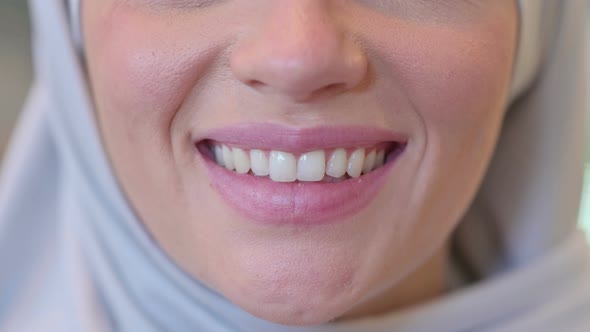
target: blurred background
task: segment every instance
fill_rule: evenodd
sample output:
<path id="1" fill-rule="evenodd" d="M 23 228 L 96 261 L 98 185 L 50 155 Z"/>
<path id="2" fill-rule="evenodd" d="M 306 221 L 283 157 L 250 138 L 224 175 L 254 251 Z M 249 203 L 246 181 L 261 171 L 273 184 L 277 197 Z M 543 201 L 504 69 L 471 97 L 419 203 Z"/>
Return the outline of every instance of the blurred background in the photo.
<path id="1" fill-rule="evenodd" d="M 30 29 L 28 21 L 27 2 L 23 0 L 0 0 L 0 7 L 0 161 L 19 112 L 24 102 L 32 77 L 30 49 Z M 580 213 L 580 222 L 588 231 L 590 240 L 590 131 L 587 136 L 587 160 L 585 186 L 585 193 L 582 200 L 582 207 Z M 590 31 L 588 35 L 589 55 L 590 53 Z M 588 26 L 590 30 L 590 13 Z M 588 74 L 590 78 L 590 67 Z M 590 125 L 590 118 L 588 119 Z"/>
<path id="2" fill-rule="evenodd" d="M 32 74 L 29 39 L 30 30 L 28 21 L 27 0 L 0 0 L 0 160 L 11 132 L 11 129 L 17 117 L 26 96 L 32 78 Z"/>

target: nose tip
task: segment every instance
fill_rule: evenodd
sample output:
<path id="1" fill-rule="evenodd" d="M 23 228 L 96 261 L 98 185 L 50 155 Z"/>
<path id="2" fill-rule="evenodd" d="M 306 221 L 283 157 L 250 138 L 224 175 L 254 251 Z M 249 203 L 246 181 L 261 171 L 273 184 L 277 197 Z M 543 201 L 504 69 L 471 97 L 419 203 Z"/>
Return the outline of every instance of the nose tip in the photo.
<path id="1" fill-rule="evenodd" d="M 329 17 L 320 12 L 322 8 L 308 8 L 303 18 L 299 15 L 294 19 L 275 13 L 273 18 L 269 19 L 270 23 L 264 26 L 257 35 L 239 44 L 232 54 L 230 60 L 233 73 L 241 82 L 265 94 L 278 94 L 298 102 L 309 100 L 320 96 L 324 97 L 342 93 L 359 85 L 365 76 L 367 69 L 367 59 L 362 50 L 330 21 Z"/>
<path id="2" fill-rule="evenodd" d="M 361 54 L 334 51 L 334 50 L 299 49 L 288 54 L 281 54 L 275 50 L 264 53 L 255 51 L 235 57 L 232 66 L 236 77 L 245 84 L 263 93 L 283 95 L 298 101 L 303 101 L 319 95 L 334 95 L 353 88 L 358 85 L 363 78 L 365 73 L 366 61 Z"/>

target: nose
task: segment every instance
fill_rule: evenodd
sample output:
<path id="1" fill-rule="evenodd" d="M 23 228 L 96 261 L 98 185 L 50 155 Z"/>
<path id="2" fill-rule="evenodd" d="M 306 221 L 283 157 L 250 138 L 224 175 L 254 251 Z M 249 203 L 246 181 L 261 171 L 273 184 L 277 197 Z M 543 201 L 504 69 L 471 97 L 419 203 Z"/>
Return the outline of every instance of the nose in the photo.
<path id="1" fill-rule="evenodd" d="M 336 95 L 357 87 L 367 75 L 367 58 L 363 51 L 345 32 L 330 15 L 327 1 L 311 0 L 294 0 L 292 1 L 272 1 L 273 6 L 256 32 L 240 42 L 231 54 L 230 62 L 233 73 L 241 82 L 265 94 L 277 94 L 297 102 L 303 102 L 316 98 Z"/>

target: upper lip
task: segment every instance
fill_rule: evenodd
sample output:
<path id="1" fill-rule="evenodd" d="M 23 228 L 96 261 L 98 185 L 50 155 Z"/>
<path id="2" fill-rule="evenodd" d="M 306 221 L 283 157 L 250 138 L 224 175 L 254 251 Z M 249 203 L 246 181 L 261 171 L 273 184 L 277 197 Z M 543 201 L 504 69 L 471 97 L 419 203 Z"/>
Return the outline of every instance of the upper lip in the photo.
<path id="1" fill-rule="evenodd" d="M 407 143 L 407 139 L 405 135 L 381 128 L 364 126 L 322 126 L 298 128 L 275 124 L 243 124 L 215 129 L 193 138 L 193 142 L 198 143 L 207 140 L 215 141 L 235 147 L 247 149 L 277 150 L 300 153 L 322 149 L 341 148 L 354 148 L 371 147 L 384 142 Z"/>

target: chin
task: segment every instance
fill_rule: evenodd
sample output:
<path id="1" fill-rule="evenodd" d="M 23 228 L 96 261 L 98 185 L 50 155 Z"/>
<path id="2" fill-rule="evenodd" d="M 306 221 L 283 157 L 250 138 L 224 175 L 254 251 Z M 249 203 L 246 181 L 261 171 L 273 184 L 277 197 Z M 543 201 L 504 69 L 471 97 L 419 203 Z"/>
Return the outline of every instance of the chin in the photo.
<path id="1" fill-rule="evenodd" d="M 226 272 L 216 288 L 232 302 L 251 314 L 264 320 L 280 324 L 298 326 L 319 325 L 340 317 L 360 302 L 367 293 L 371 280 L 363 280 L 366 275 L 359 269 L 355 259 L 336 254 L 322 257 L 310 257 L 304 253 L 279 253 L 272 258 L 266 257 L 238 261 L 231 265 L 238 270 Z"/>
<path id="2" fill-rule="evenodd" d="M 260 290 L 256 297 L 240 296 L 233 300 L 235 304 L 251 314 L 266 321 L 272 322 L 277 324 L 293 326 L 311 326 L 324 324 L 334 320 L 342 316 L 353 307 L 356 302 L 353 298 L 348 298 L 342 295 L 331 297 L 331 294 L 308 294 L 306 289 L 296 293 L 289 297 L 285 297 L 282 302 L 261 302 L 252 300 L 260 297 Z"/>

